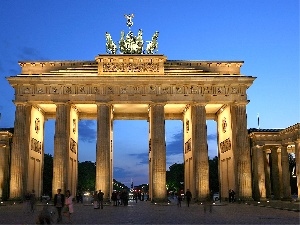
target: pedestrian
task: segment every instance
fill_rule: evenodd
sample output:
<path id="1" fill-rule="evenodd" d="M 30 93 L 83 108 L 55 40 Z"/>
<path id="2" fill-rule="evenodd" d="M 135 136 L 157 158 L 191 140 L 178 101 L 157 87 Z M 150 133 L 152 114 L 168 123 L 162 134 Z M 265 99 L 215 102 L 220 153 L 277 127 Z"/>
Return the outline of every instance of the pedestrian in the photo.
<path id="1" fill-rule="evenodd" d="M 230 188 L 229 190 L 229 204 L 231 202 L 232 198 L 232 192 Z"/>
<path id="2" fill-rule="evenodd" d="M 24 213 L 29 213 L 31 211 L 30 200 L 31 194 L 29 190 L 25 195 L 24 198 L 24 204 L 23 202 L 24 209 Z"/>
<path id="3" fill-rule="evenodd" d="M 116 206 L 117 206 L 118 202 L 117 204 L 117 192 L 114 190 L 112 193 L 111 201 L 112 200 L 113 201 L 113 205 Z"/>
<path id="4" fill-rule="evenodd" d="M 190 202 L 192 198 L 192 194 L 190 190 L 188 188 L 185 194 L 185 195 L 187 202 L 187 206 L 189 207 Z"/>
<path id="5" fill-rule="evenodd" d="M 47 224 L 51 224 L 51 213 L 49 212 L 48 205 L 47 205 L 45 206 L 44 206 L 42 210 L 38 215 L 36 222 L 38 224 L 42 224 L 46 223 Z"/>
<path id="6" fill-rule="evenodd" d="M 35 200 L 36 202 L 35 190 L 32 190 L 31 194 L 30 195 L 30 208 L 31 212 L 34 212 L 35 208 Z"/>
<path id="7" fill-rule="evenodd" d="M 93 197 L 93 201 L 94 209 L 99 209 L 100 208 L 99 199 L 97 191 L 95 191 Z"/>
<path id="8" fill-rule="evenodd" d="M 117 205 L 118 207 L 121 203 L 121 196 L 119 195 L 121 195 L 119 190 L 117 193 Z"/>
<path id="9" fill-rule="evenodd" d="M 177 194 L 177 206 L 180 207 L 181 207 L 182 197 L 179 191 Z"/>
<path id="10" fill-rule="evenodd" d="M 137 191 L 134 191 L 133 197 L 136 203 L 137 203 L 138 197 Z"/>
<path id="11" fill-rule="evenodd" d="M 121 194 L 121 198 L 124 206 L 127 206 L 128 204 L 128 194 L 126 189 L 124 189 Z"/>
<path id="12" fill-rule="evenodd" d="M 60 222 L 62 219 L 62 215 L 61 213 L 62 211 L 63 206 L 64 208 L 65 198 L 64 194 L 61 193 L 61 189 L 57 189 L 57 194 L 55 194 L 54 199 L 54 206 L 56 207 L 58 214 L 57 222 Z"/>
<path id="13" fill-rule="evenodd" d="M 235 202 L 235 194 L 234 190 L 231 190 L 231 201 L 232 203 Z"/>
<path id="14" fill-rule="evenodd" d="M 207 206 L 209 208 L 209 212 L 212 213 L 212 204 L 209 202 L 204 202 L 203 206 L 204 208 L 204 212 L 205 214 L 207 210 Z"/>
<path id="15" fill-rule="evenodd" d="M 103 209 L 103 207 L 104 193 L 100 190 L 99 189 L 98 195 L 98 199 L 101 209 Z"/>
<path id="16" fill-rule="evenodd" d="M 73 196 L 72 196 L 70 191 L 68 190 L 67 189 L 65 196 L 65 205 L 63 211 L 64 215 L 68 218 L 68 222 L 71 223 L 71 214 L 75 213 L 74 212 L 73 203 Z"/>

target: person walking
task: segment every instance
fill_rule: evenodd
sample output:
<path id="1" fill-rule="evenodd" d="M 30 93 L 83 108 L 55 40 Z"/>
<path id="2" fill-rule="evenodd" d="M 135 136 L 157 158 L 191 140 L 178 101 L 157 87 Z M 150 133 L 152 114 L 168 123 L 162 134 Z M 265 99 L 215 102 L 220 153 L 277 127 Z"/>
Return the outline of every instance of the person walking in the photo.
<path id="1" fill-rule="evenodd" d="M 74 212 L 73 203 L 73 197 L 68 189 L 66 192 L 64 211 L 64 215 L 68 218 L 68 222 L 71 223 L 71 214 L 75 213 Z"/>
<path id="2" fill-rule="evenodd" d="M 61 194 L 61 189 L 57 189 L 57 194 L 55 194 L 54 199 L 54 206 L 56 207 L 58 214 L 57 222 L 60 222 L 62 219 L 62 213 L 61 215 L 62 209 L 63 207 L 65 202 L 65 198 L 64 194 Z"/>
<path id="3" fill-rule="evenodd" d="M 93 196 L 93 201 L 94 209 L 99 209 L 100 208 L 99 199 L 97 191 L 96 190 Z"/>
<path id="4" fill-rule="evenodd" d="M 192 194 L 190 190 L 188 188 L 185 194 L 185 195 L 187 202 L 187 206 L 189 207 L 190 202 L 192 198 Z"/>
<path id="5" fill-rule="evenodd" d="M 35 200 L 36 202 L 35 190 L 32 190 L 31 194 L 30 195 L 30 208 L 31 212 L 34 212 L 35 208 Z"/>
<path id="6" fill-rule="evenodd" d="M 178 192 L 177 195 L 177 206 L 180 207 L 181 207 L 182 197 L 180 192 Z"/>
<path id="7" fill-rule="evenodd" d="M 98 199 L 101 209 L 103 209 L 103 207 L 104 193 L 100 190 L 99 189 L 98 195 Z"/>

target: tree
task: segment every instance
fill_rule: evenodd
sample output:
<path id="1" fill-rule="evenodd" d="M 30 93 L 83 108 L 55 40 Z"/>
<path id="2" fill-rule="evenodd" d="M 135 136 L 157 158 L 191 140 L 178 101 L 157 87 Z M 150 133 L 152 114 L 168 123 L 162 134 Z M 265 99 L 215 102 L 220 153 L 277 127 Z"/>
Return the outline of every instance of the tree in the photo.
<path id="1" fill-rule="evenodd" d="M 47 195 L 52 196 L 52 188 L 53 170 L 53 158 L 51 154 L 44 154 L 44 160 L 43 177 L 43 195 Z"/>
<path id="2" fill-rule="evenodd" d="M 183 163 L 181 164 L 179 164 L 175 163 L 169 167 L 169 171 L 166 172 L 166 179 L 168 190 L 169 191 L 178 191 L 182 189 L 183 189 L 184 173 L 184 167 Z"/>
<path id="3" fill-rule="evenodd" d="M 183 189 L 184 187 L 183 180 L 184 182 L 184 164 L 179 164 L 175 163 L 169 167 L 169 171 L 166 172 L 166 179 L 168 190 L 169 191 L 179 191 Z M 219 192 L 219 186 L 218 165 L 218 158 L 216 155 L 213 159 L 209 159 L 209 185 L 210 189 L 213 193 L 215 192 Z"/>
<path id="4" fill-rule="evenodd" d="M 219 192 L 219 183 L 218 166 L 218 158 L 216 155 L 213 159 L 209 159 L 209 185 L 210 189 L 213 193 L 215 192 Z"/>
<path id="5" fill-rule="evenodd" d="M 78 164 L 78 190 L 79 192 L 88 191 L 94 191 L 95 189 L 96 170 L 96 166 L 94 162 L 89 161 L 85 161 Z"/>

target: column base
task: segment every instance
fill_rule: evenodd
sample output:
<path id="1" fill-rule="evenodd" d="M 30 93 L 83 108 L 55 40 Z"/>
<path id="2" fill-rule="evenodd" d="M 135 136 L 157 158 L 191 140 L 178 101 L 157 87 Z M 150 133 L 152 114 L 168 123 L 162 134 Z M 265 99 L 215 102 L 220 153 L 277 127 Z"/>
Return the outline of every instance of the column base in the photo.
<path id="1" fill-rule="evenodd" d="M 168 198 L 153 198 L 151 201 L 151 203 L 156 204 L 168 204 L 169 202 Z"/>

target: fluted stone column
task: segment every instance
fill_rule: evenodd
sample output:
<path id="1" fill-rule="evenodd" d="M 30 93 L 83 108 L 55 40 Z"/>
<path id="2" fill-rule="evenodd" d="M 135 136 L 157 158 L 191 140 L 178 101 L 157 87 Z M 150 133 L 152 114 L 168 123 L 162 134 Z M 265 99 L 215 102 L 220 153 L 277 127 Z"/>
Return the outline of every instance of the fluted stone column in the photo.
<path id="1" fill-rule="evenodd" d="M 272 182 L 272 188 L 274 196 L 274 199 L 280 199 L 280 187 L 279 176 L 278 159 L 277 147 L 272 147 L 271 150 L 271 162 L 272 178 L 271 176 Z"/>
<path id="2" fill-rule="evenodd" d="M 199 200 L 205 200 L 209 198 L 209 171 L 208 156 L 207 139 L 206 118 L 206 114 L 205 105 L 201 104 L 192 105 L 191 111 L 192 129 L 192 148 L 194 164 L 195 183 L 196 187 L 195 186 L 196 193 L 191 193 Z M 188 188 L 190 187 L 185 187 Z"/>
<path id="3" fill-rule="evenodd" d="M 9 189 L 10 175 L 10 168 L 11 152 L 11 148 L 12 138 L 13 134 L 7 131 L 3 131 L 2 133 L 0 130 L 0 134 L 2 135 L 2 138 L 0 138 L 0 199 L 4 201 L 6 201 L 9 197 L 9 193 L 10 187 Z"/>
<path id="4" fill-rule="evenodd" d="M 66 103 L 56 103 L 56 117 L 55 126 L 54 147 L 53 170 L 53 180 L 52 191 L 53 195 L 57 193 L 57 189 L 62 189 L 62 193 L 66 192 L 68 181 L 68 171 L 69 159 L 68 152 L 69 154 L 70 132 L 70 112 L 71 106 Z M 76 193 L 71 193 L 74 194 Z"/>
<path id="5" fill-rule="evenodd" d="M 264 159 L 263 150 L 262 146 L 256 145 L 258 146 L 253 147 L 253 174 L 254 192 L 254 196 L 255 200 L 265 200 L 266 198 L 265 176 Z"/>
<path id="6" fill-rule="evenodd" d="M 108 104 L 97 103 L 97 141 L 96 164 L 96 189 L 97 191 L 101 190 L 104 193 L 105 201 L 109 200 L 110 193 L 112 189 L 112 173 L 111 162 L 112 164 L 111 153 L 112 149 L 111 148 L 111 106 Z"/>
<path id="7" fill-rule="evenodd" d="M 290 200 L 291 198 L 291 193 L 290 178 L 289 165 L 289 161 L 287 149 L 287 145 L 282 145 L 281 150 L 281 158 L 282 176 L 282 180 L 283 192 L 282 190 L 283 196 L 283 200 Z"/>
<path id="8" fill-rule="evenodd" d="M 27 191 L 27 185 L 28 161 L 28 157 L 30 144 L 30 115 L 32 106 L 24 104 L 17 103 L 16 106 L 15 118 L 14 129 L 13 141 L 11 155 L 11 168 L 10 191 L 10 199 L 15 199 L 22 198 Z"/>
<path id="9" fill-rule="evenodd" d="M 299 167 L 300 163 L 300 139 L 299 139 L 295 141 L 295 152 L 296 168 L 297 183 L 298 191 L 298 201 L 300 201 L 300 165 Z"/>
<path id="10" fill-rule="evenodd" d="M 152 202 L 164 202 L 167 200 L 166 183 L 166 157 L 165 134 L 165 127 L 164 108 L 164 104 L 152 104 L 150 111 L 150 128 L 151 142 L 152 160 L 151 158 L 152 180 L 149 181 L 152 185 Z"/>
<path id="11" fill-rule="evenodd" d="M 236 179 L 237 189 L 237 198 L 243 200 L 252 199 L 252 188 L 251 171 L 251 167 L 250 150 L 249 141 L 247 129 L 246 108 L 246 103 L 239 103 L 231 106 L 232 124 L 232 128 L 233 146 L 234 156 L 236 164 L 237 176 L 235 176 L 237 180 Z"/>
<path id="12" fill-rule="evenodd" d="M 270 156 L 268 152 L 269 151 L 268 149 L 264 149 L 263 154 L 264 165 L 265 177 L 266 196 L 267 198 L 271 198 L 271 186 L 270 169 Z"/>

